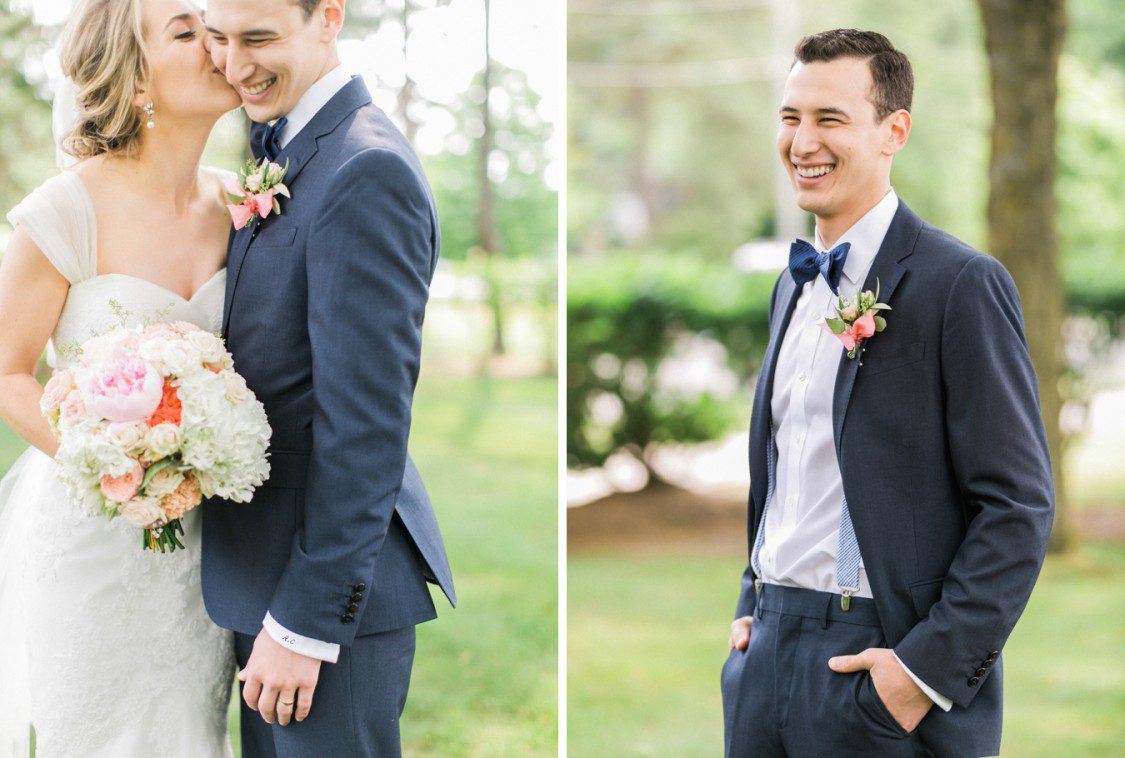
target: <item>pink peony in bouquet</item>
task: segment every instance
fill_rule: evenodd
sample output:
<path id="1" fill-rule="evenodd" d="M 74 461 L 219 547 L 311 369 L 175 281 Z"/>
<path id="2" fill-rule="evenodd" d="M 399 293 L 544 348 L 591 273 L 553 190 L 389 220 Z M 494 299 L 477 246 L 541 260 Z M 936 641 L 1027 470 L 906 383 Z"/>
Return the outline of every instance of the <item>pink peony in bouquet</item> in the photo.
<path id="1" fill-rule="evenodd" d="M 76 366 L 56 372 L 45 387 L 40 406 L 60 443 L 56 458 L 69 493 L 87 515 L 118 516 L 143 531 L 143 548 L 164 552 L 183 547 L 176 534 L 184 534 L 180 518 L 207 497 L 216 496 L 245 503 L 270 474 L 266 453 L 271 433 L 263 407 L 233 368 L 233 360 L 218 337 L 184 321 L 133 327 L 121 326 L 84 342 Z"/>

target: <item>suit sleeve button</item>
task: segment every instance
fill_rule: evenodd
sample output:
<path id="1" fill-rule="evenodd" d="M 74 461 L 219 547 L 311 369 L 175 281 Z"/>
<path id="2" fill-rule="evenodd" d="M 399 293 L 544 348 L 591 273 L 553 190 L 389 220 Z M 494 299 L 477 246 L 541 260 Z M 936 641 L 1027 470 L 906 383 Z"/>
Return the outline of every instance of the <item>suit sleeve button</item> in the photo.
<path id="1" fill-rule="evenodd" d="M 350 624 L 354 621 L 354 617 L 351 613 L 347 613 L 343 615 L 342 614 L 341 619 L 342 623 L 346 624 Z"/>
<path id="2" fill-rule="evenodd" d="M 347 606 L 347 610 L 349 615 L 354 614 L 358 609 L 358 604 L 352 603 Z"/>
<path id="3" fill-rule="evenodd" d="M 986 669 L 991 667 L 992 664 L 993 666 L 993 659 L 989 658 L 982 662 L 981 666 Z"/>
<path id="4" fill-rule="evenodd" d="M 982 667 L 977 669 L 974 673 L 974 678 L 978 678 L 982 676 L 987 673 L 986 669 Z"/>
<path id="5" fill-rule="evenodd" d="M 980 680 L 977 676 L 974 676 L 968 680 L 968 684 L 970 687 L 974 687 L 978 684 Z"/>
<path id="6" fill-rule="evenodd" d="M 993 651 L 988 656 L 989 660 L 995 661 L 999 656 L 999 651 Z"/>
<path id="7" fill-rule="evenodd" d="M 350 598 L 350 602 L 357 603 L 361 601 L 363 597 L 362 593 L 358 592 L 354 592 Z"/>
<path id="8" fill-rule="evenodd" d="M 366 584 L 361 582 L 353 585 L 353 592 L 359 593 L 364 591 L 366 588 Z"/>

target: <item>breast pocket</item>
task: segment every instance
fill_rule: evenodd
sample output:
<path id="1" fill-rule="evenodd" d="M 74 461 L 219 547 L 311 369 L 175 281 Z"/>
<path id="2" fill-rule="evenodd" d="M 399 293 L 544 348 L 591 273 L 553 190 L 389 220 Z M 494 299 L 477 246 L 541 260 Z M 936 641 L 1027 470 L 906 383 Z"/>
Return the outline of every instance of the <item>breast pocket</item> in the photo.
<path id="1" fill-rule="evenodd" d="M 296 226 L 279 223 L 273 224 L 265 222 L 252 243 L 253 247 L 289 247 L 293 245 L 297 237 L 298 230 Z"/>
<path id="2" fill-rule="evenodd" d="M 877 345 L 878 336 L 875 335 L 873 347 L 868 349 L 869 355 L 865 355 L 862 369 L 867 376 L 881 374 L 920 362 L 925 358 L 925 341 L 919 341 L 900 346 L 894 346 L 894 350 L 888 345 Z"/>

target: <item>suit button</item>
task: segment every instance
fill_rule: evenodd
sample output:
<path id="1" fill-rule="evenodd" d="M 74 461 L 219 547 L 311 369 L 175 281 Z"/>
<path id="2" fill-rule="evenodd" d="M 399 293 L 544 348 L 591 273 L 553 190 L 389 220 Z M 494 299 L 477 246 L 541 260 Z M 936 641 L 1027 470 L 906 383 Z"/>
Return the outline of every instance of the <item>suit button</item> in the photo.
<path id="1" fill-rule="evenodd" d="M 999 657 L 999 651 L 993 651 L 989 654 L 988 659 L 994 661 Z"/>
<path id="2" fill-rule="evenodd" d="M 968 685 L 971 687 L 975 687 L 980 681 L 978 677 L 974 676 L 968 680 Z"/>
<path id="3" fill-rule="evenodd" d="M 977 669 L 974 673 L 974 678 L 980 677 L 987 673 L 986 669 L 982 667 Z"/>
<path id="4" fill-rule="evenodd" d="M 358 604 L 352 603 L 347 606 L 347 610 L 349 614 L 354 614 L 358 609 Z"/>
<path id="5" fill-rule="evenodd" d="M 356 603 L 361 601 L 363 597 L 362 593 L 358 592 L 352 594 L 350 598 L 350 602 Z"/>
<path id="6" fill-rule="evenodd" d="M 982 662 L 981 666 L 985 669 L 986 669 L 990 668 L 993 663 L 993 659 L 989 658 Z"/>
<path id="7" fill-rule="evenodd" d="M 343 615 L 342 614 L 341 619 L 342 623 L 346 624 L 350 624 L 354 621 L 354 617 L 351 613 L 347 613 Z"/>
<path id="8" fill-rule="evenodd" d="M 359 593 L 365 591 L 367 584 L 360 582 L 362 583 L 357 583 L 353 585 L 353 592 Z"/>

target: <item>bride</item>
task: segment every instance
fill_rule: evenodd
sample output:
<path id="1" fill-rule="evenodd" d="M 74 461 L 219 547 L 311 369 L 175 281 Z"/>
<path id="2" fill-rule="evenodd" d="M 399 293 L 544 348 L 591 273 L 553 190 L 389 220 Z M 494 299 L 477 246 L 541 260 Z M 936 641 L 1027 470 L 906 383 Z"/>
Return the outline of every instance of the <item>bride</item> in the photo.
<path id="1" fill-rule="evenodd" d="M 56 444 L 38 407 L 42 390 L 33 373 L 45 345 L 50 366 L 64 367 L 74 360 L 73 346 L 121 322 L 186 320 L 213 332 L 220 328 L 224 295 L 226 247 L 230 225 L 218 172 L 199 166 L 204 146 L 218 117 L 240 105 L 240 98 L 211 63 L 199 10 L 179 0 L 80 0 L 64 34 L 60 59 L 76 92 L 55 105 L 72 112 L 61 145 L 78 162 L 41 185 L 7 215 L 15 229 L 0 268 L 0 418 L 31 445 L 0 484 L 0 757 L 29 755 L 32 729 L 38 756 L 228 756 L 227 716 L 234 666 L 231 635 L 210 622 L 201 599 L 198 509 L 184 516 L 187 549 L 167 555 L 140 551 L 134 529 L 122 522 L 86 517 L 67 499 L 53 467 Z"/>

